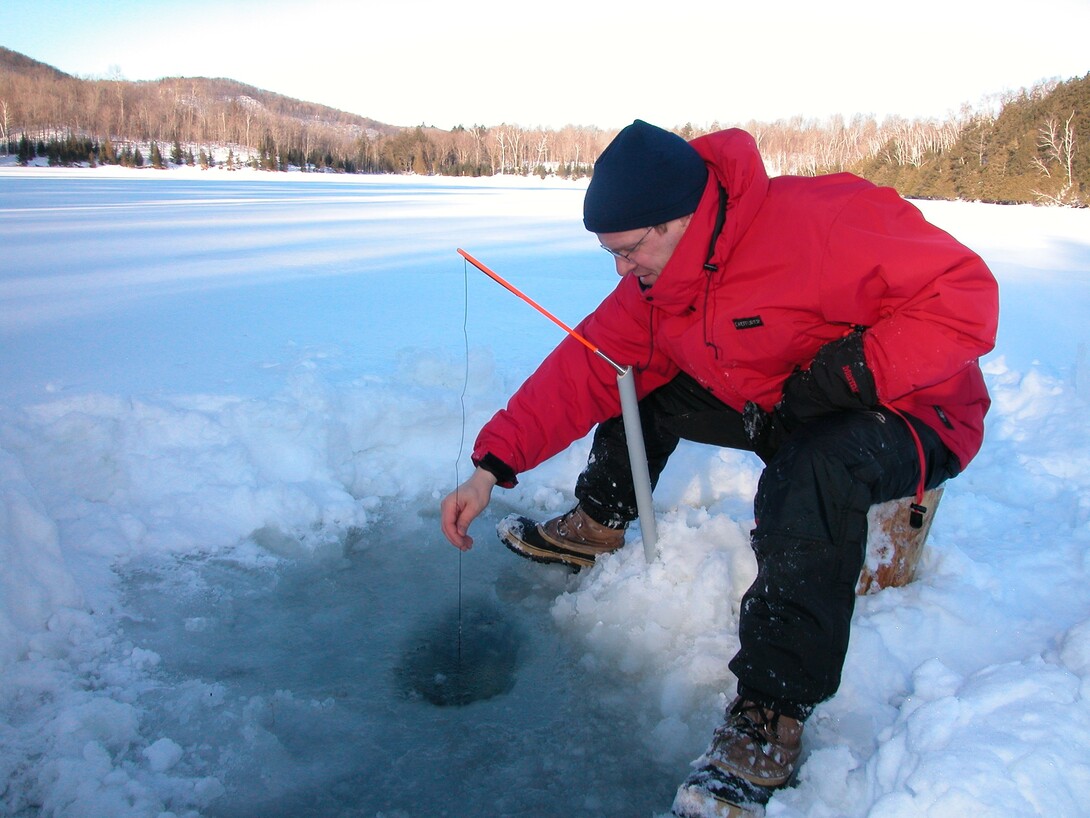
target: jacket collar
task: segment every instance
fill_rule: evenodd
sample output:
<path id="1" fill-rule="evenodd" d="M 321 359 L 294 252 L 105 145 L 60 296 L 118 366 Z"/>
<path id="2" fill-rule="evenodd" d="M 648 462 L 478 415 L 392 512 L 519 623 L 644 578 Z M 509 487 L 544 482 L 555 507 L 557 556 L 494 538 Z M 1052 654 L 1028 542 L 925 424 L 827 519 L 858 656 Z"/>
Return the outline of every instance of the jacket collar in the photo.
<path id="1" fill-rule="evenodd" d="M 641 292 L 637 281 L 635 289 L 643 300 L 655 307 L 677 314 L 695 306 L 708 286 L 708 276 L 722 277 L 734 247 L 753 221 L 767 193 L 769 180 L 755 142 L 749 134 L 736 128 L 698 138 L 690 143 L 704 159 L 709 169 L 709 179 L 702 198 L 686 230 L 655 284 Z M 720 212 L 720 188 L 727 192 L 729 203 L 724 221 L 709 255 L 709 246 L 715 233 Z"/>

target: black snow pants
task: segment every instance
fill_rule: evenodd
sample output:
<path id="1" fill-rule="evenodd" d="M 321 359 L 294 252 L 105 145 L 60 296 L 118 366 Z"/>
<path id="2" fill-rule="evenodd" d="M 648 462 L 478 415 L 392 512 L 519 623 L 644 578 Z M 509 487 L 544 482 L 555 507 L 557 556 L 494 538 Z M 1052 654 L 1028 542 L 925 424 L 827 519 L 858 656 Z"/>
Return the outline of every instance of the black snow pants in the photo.
<path id="1" fill-rule="evenodd" d="M 796 718 L 806 718 L 816 704 L 832 696 L 839 687 L 855 599 L 855 589 L 865 557 L 868 509 L 874 504 L 912 495 L 919 481 L 920 457 L 907 423 L 911 422 L 921 440 L 930 488 L 959 473 L 958 461 L 932 429 L 916 419 L 879 410 L 840 412 L 815 419 L 798 428 L 767 461 L 755 498 L 755 527 L 750 538 L 758 566 L 758 576 L 743 598 L 739 626 L 740 650 L 730 664 L 741 695 Z M 654 485 L 680 439 L 752 451 L 739 413 L 720 401 L 684 373 L 639 402 L 651 481 Z M 575 493 L 583 509 L 599 522 L 618 528 L 638 517 L 622 418 L 616 417 L 597 426 L 587 467 L 578 479 Z"/>

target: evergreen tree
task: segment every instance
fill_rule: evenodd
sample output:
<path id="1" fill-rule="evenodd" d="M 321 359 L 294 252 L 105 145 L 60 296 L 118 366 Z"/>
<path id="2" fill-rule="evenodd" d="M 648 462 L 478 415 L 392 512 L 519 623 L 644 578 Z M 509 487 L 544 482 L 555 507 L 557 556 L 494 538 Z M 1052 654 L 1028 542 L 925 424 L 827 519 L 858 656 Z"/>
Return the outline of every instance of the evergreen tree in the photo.
<path id="1" fill-rule="evenodd" d="M 151 142 L 150 155 L 151 166 L 156 169 L 165 169 L 165 163 L 157 142 Z"/>
<path id="2" fill-rule="evenodd" d="M 100 155 L 102 163 L 107 164 L 117 164 L 117 157 L 113 143 L 107 136 L 103 142 Z"/>
<path id="3" fill-rule="evenodd" d="M 18 145 L 18 163 L 23 166 L 28 165 L 31 160 L 35 158 L 35 151 L 33 143 L 27 137 L 25 133 L 21 136 Z"/>
<path id="4" fill-rule="evenodd" d="M 171 151 L 171 162 L 177 166 L 181 166 L 184 160 L 182 148 L 179 139 L 176 138 L 173 143 Z"/>

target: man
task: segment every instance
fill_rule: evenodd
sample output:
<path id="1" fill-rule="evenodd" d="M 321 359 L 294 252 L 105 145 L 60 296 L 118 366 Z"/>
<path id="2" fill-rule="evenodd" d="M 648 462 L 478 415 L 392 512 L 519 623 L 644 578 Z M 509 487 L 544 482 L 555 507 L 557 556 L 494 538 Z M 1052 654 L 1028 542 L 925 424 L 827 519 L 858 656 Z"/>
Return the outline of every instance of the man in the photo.
<path id="1" fill-rule="evenodd" d="M 848 174 L 768 179 L 753 138 L 738 129 L 715 133 L 690 141 L 638 120 L 621 131 L 600 157 L 584 200 L 584 223 L 613 257 L 621 282 L 578 330 L 620 364 L 634 366 L 652 484 L 681 438 L 754 451 L 766 464 L 757 490 L 752 541 L 759 574 L 741 602 L 738 651 L 729 667 L 738 678 L 738 694 L 693 773 L 680 787 L 673 809 L 681 816 L 759 815 L 775 789 L 789 783 L 797 767 L 805 719 L 839 687 L 858 577 L 865 555 L 869 506 L 922 492 L 957 475 L 979 450 L 989 400 L 977 359 L 994 346 L 998 306 L 997 284 L 980 257 L 937 228 L 894 192 Z M 472 456 L 477 471 L 441 503 L 442 530 L 457 548 L 470 548 L 469 524 L 488 504 L 494 485 L 514 486 L 517 476 L 567 447 L 597 424 L 588 464 L 574 488 L 578 506 L 556 519 L 500 531 L 510 549 L 533 559 L 583 566 L 623 545 L 625 528 L 637 515 L 614 370 L 571 338 L 564 340 L 481 431 Z"/>

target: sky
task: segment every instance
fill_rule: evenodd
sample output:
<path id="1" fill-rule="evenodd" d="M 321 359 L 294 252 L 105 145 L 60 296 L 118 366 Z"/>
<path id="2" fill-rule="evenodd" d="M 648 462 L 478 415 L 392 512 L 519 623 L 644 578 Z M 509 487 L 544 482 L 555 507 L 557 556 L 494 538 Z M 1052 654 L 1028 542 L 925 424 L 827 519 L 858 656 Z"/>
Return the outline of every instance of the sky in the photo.
<path id="1" fill-rule="evenodd" d="M 438 126 L 514 124 L 558 128 L 571 124 L 615 128 L 639 118 L 664 126 L 723 124 L 860 114 L 939 118 L 1051 78 L 1083 77 L 1090 67 L 1079 33 L 1090 30 L 1090 0 L 1047 0 L 1033 5 L 1031 22 L 1025 3 L 1006 0 L 918 0 L 912 4 L 874 3 L 869 0 L 773 0 L 763 3 L 698 0 L 667 5 L 633 0 L 618 13 L 616 3 L 597 0 L 552 0 L 545 4 L 493 0 L 404 0 L 385 2 L 250 0 L 167 2 L 160 0 L 41 0 L 31 3 L 4 0 L 0 44 L 74 75 L 149 80 L 170 76 L 224 77 L 392 124 Z"/>

